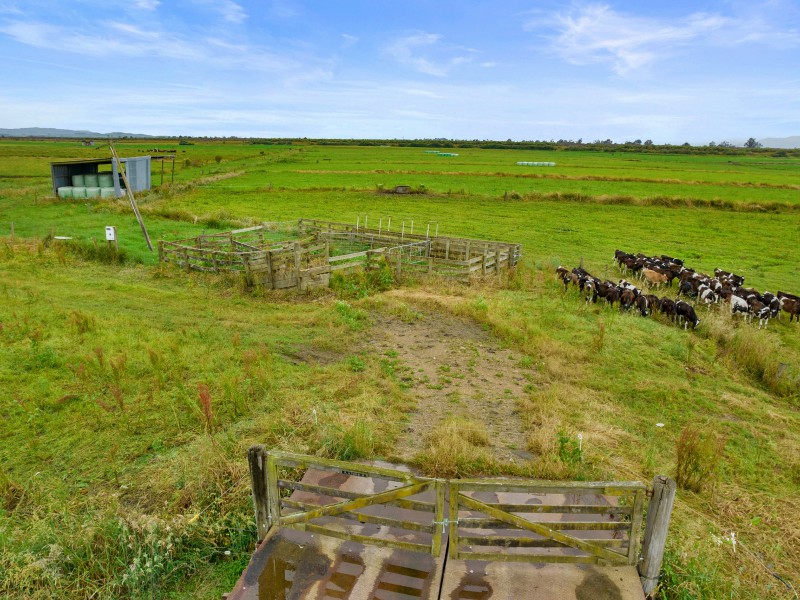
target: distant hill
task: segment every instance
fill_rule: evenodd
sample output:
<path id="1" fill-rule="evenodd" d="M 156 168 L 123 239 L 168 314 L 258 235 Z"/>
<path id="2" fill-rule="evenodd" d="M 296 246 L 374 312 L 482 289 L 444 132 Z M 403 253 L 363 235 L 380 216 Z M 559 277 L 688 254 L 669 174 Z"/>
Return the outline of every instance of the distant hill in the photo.
<path id="1" fill-rule="evenodd" d="M 792 137 L 778 138 L 767 138 L 759 140 L 763 147 L 772 148 L 778 148 L 787 149 L 800 148 L 800 136 L 790 136 Z"/>
<path id="2" fill-rule="evenodd" d="M 84 130 L 74 130 L 51 128 L 30 127 L 26 128 L 6 129 L 0 128 L 0 137 L 33 137 L 56 138 L 120 138 L 124 137 L 133 138 L 150 138 L 155 136 L 140 134 L 120 132 L 101 133 Z"/>

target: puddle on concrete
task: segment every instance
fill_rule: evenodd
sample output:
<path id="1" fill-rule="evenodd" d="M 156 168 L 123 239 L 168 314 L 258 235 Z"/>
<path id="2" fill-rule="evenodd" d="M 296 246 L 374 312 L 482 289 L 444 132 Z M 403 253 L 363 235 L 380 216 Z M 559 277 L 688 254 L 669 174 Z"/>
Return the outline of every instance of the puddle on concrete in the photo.
<path id="1" fill-rule="evenodd" d="M 258 579 L 258 586 L 246 597 L 259 600 L 286 600 L 303 598 L 311 587 L 318 582 L 327 578 L 320 598 L 337 600 L 348 598 L 359 577 L 364 572 L 364 561 L 359 555 L 346 553 L 340 555 L 334 564 L 311 545 L 303 547 L 288 543 L 284 548 L 269 557 Z"/>
<path id="2" fill-rule="evenodd" d="M 383 600 L 410 600 L 429 597 L 434 583 L 432 575 L 436 568 L 436 562 L 432 556 L 401 551 L 396 551 L 387 556 L 367 558 L 374 564 L 371 577 L 365 566 L 365 553 L 373 550 L 359 544 L 347 543 L 340 548 L 334 561 L 320 551 L 316 543 L 307 540 L 303 542 L 296 532 L 287 532 L 287 537 L 278 536 L 268 541 L 266 546 L 254 555 L 254 559 L 245 574 L 244 588 L 239 599 L 244 600 L 293 600 L 312 596 L 317 599 L 347 600 L 356 588 L 362 591 L 357 593 L 361 598 L 366 589 L 362 587 L 365 583 L 373 588 L 368 597 Z M 368 576 L 372 580 L 368 583 L 359 580 Z"/>
<path id="3" fill-rule="evenodd" d="M 265 565 L 258 578 L 257 594 L 252 594 L 247 597 L 262 600 L 284 600 L 303 597 L 307 589 L 316 582 L 325 577 L 329 570 L 331 560 L 322 554 L 311 544 L 299 545 L 283 540 L 278 540 L 268 557 Z"/>
<path id="4" fill-rule="evenodd" d="M 384 562 L 370 597 L 382 600 L 412 600 L 416 598 L 425 598 L 429 596 L 432 582 L 431 573 L 435 567 L 435 560 L 429 555 L 411 555 L 401 552 L 393 552 Z"/>
<path id="5" fill-rule="evenodd" d="M 351 554 L 341 554 L 333 568 L 333 572 L 330 576 L 325 589 L 324 598 L 344 599 L 349 597 L 350 593 L 355 585 L 358 578 L 364 571 L 364 563 L 362 559 L 359 555 Z"/>
<path id="6" fill-rule="evenodd" d="M 453 591 L 450 596 L 450 600 L 488 600 L 492 595 L 493 589 L 486 577 L 486 563 L 478 561 L 468 561 L 465 561 L 465 572 L 457 587 Z"/>
<path id="7" fill-rule="evenodd" d="M 590 567 L 586 575 L 579 586 L 576 589 L 576 600 L 624 600 L 619 588 L 609 577 L 608 575 Z"/>

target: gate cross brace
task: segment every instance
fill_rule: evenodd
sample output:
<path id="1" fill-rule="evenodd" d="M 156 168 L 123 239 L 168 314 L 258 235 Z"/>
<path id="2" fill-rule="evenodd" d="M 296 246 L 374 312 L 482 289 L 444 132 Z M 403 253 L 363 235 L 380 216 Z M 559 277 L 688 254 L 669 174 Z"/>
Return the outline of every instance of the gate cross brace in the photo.
<path id="1" fill-rule="evenodd" d="M 431 482 L 418 483 L 397 488 L 371 496 L 359 498 L 325 506 L 309 511 L 286 516 L 281 516 L 278 521 L 281 525 L 289 525 L 327 516 L 334 516 L 349 511 L 414 495 L 426 490 L 431 486 Z"/>
<path id="2" fill-rule="evenodd" d="M 465 495 L 459 493 L 457 501 L 465 507 L 483 512 L 492 517 L 520 528 L 529 530 L 554 540 L 567 546 L 579 549 L 601 559 L 617 564 L 627 564 L 627 557 L 607 549 L 593 545 L 585 541 L 549 528 L 544 525 L 532 522 L 496 508 Z"/>

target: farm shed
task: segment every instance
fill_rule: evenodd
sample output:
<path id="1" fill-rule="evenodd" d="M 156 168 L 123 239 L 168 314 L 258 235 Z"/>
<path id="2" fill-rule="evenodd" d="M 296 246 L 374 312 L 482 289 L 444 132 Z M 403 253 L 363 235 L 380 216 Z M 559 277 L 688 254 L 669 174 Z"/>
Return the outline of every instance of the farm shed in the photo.
<path id="1" fill-rule="evenodd" d="M 57 162 L 51 162 L 51 171 L 54 195 L 65 198 L 106 197 L 121 197 L 125 192 L 117 166 L 112 158 L 95 159 Z M 133 193 L 151 189 L 151 156 L 119 158 L 125 165 L 126 174 Z"/>

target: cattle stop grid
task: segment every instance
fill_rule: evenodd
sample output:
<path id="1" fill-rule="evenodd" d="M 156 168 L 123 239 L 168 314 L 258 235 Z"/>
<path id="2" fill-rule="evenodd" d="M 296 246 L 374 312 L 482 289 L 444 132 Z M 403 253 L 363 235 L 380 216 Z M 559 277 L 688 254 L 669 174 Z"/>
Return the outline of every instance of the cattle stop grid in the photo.
<path id="1" fill-rule="evenodd" d="M 605 569 L 620 581 L 621 598 L 642 597 L 650 584 L 642 569 L 650 559 L 654 525 L 648 524 L 643 551 L 640 544 L 647 487 L 639 482 L 555 482 L 512 479 L 445 480 L 418 476 L 395 466 L 344 462 L 275 451 L 267 452 L 262 445 L 252 447 L 249 456 L 257 530 L 260 543 L 246 571 L 229 596 L 231 600 L 274 597 L 264 590 L 279 589 L 293 597 L 316 597 L 310 590 L 320 588 L 335 591 L 325 597 L 404 597 L 388 594 L 363 595 L 361 588 L 388 589 L 399 584 L 412 597 L 437 597 L 441 592 L 463 588 L 466 568 L 471 579 L 476 564 L 488 574 L 480 585 L 497 586 L 497 578 L 518 582 L 536 576 L 540 583 L 555 576 L 568 587 L 571 579 L 585 577 L 585 569 Z M 654 506 L 652 497 L 648 510 L 655 515 L 672 505 Z M 307 560 L 317 561 L 314 573 L 309 576 Z M 353 590 L 341 584 L 346 578 Z M 497 589 L 494 597 L 506 597 Z"/>

